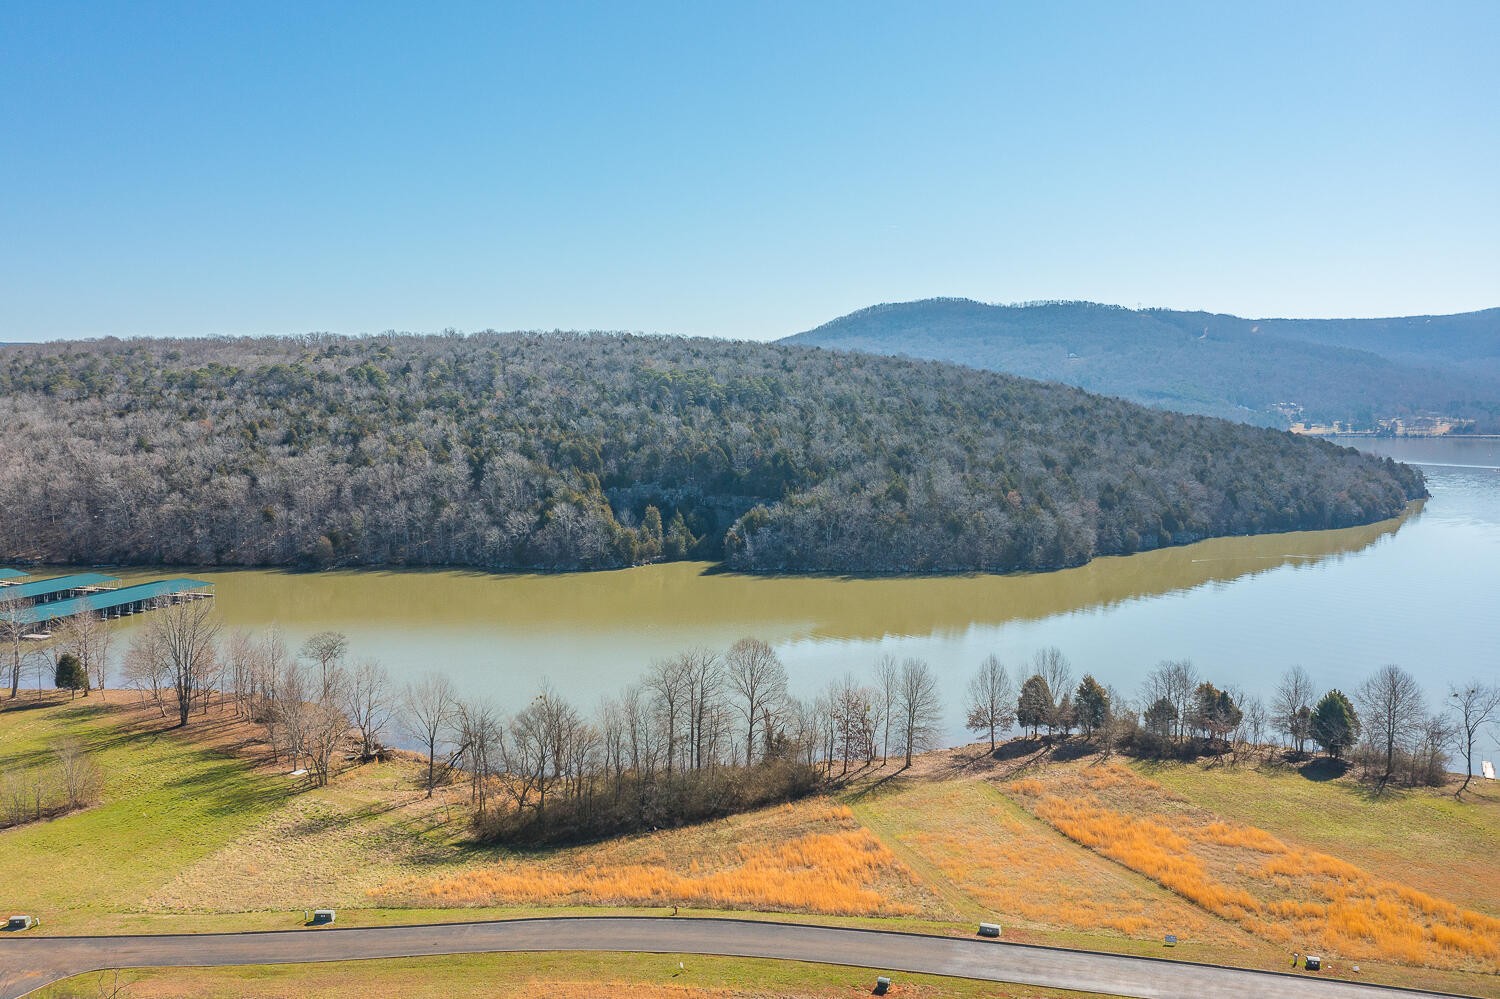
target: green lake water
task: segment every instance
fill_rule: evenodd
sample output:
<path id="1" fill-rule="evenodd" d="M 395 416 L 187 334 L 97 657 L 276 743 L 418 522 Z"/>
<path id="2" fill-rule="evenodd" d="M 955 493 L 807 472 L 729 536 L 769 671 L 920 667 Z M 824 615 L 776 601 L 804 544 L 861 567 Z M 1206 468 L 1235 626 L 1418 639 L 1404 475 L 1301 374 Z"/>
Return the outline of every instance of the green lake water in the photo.
<path id="1" fill-rule="evenodd" d="M 1057 645 L 1084 671 L 1132 695 L 1144 674 L 1161 659 L 1189 658 L 1213 681 L 1268 694 L 1281 670 L 1300 662 L 1320 687 L 1352 688 L 1379 665 L 1395 662 L 1417 674 L 1434 702 L 1446 696 L 1447 682 L 1500 676 L 1500 441 L 1360 441 L 1357 445 L 1422 466 L 1433 497 L 1394 520 L 1355 529 L 1214 540 L 1140 555 L 1099 559 L 1081 568 L 1041 574 L 873 579 L 739 576 L 683 562 L 600 573 L 490 575 L 460 571 L 349 571 L 318 573 L 187 570 L 216 584 L 218 606 L 230 628 L 282 627 L 293 647 L 312 632 L 331 628 L 349 634 L 354 656 L 376 656 L 401 677 L 441 669 L 464 690 L 490 697 L 501 707 L 527 700 L 544 679 L 585 707 L 639 675 L 653 660 L 690 646 L 722 647 L 747 634 L 770 641 L 790 668 L 795 692 L 808 695 L 847 670 L 866 673 L 881 654 L 925 657 L 942 677 L 953 740 L 962 738 L 961 696 L 969 674 L 992 651 L 1013 668 L 1042 646 Z M 162 577 L 164 570 L 121 572 L 130 581 Z"/>

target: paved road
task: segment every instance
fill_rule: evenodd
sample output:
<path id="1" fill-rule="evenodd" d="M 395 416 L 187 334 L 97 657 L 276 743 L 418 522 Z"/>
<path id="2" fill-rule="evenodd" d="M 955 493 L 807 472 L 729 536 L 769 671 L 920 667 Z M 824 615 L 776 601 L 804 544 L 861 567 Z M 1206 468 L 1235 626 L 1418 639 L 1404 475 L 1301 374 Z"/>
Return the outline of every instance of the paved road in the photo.
<path id="1" fill-rule="evenodd" d="M 809 961 L 869 968 L 871 985 L 876 973 L 921 972 L 1153 999 L 1243 999 L 1262 995 L 1290 999 L 1377 999 L 1426 994 L 1316 978 L 1211 967 L 1167 961 L 985 941 L 877 931 L 727 919 L 623 917 L 566 917 L 454 924 L 219 934 L 89 937 L 34 937 L 0 934 L 0 999 L 11 999 L 67 975 L 112 968 L 270 964 L 487 952 L 576 950 L 717 955 Z"/>

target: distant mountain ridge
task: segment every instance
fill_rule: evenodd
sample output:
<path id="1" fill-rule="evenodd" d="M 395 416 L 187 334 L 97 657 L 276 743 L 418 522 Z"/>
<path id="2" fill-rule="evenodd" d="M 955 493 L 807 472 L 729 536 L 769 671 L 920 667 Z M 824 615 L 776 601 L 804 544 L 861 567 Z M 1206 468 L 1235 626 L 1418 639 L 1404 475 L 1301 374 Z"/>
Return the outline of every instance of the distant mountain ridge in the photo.
<path id="1" fill-rule="evenodd" d="M 1085 302 L 1041 302 L 997 306 L 959 297 L 871 306 L 785 339 L 795 344 L 942 360 L 1065 384 L 1158 407 L 1284 428 L 1290 421 L 1278 404 L 1295 404 L 1308 422 L 1342 421 L 1368 427 L 1385 418 L 1439 415 L 1474 421 L 1474 430 L 1500 433 L 1500 308 L 1454 315 L 1341 320 L 1255 319 L 1197 311 L 1129 308 Z"/>

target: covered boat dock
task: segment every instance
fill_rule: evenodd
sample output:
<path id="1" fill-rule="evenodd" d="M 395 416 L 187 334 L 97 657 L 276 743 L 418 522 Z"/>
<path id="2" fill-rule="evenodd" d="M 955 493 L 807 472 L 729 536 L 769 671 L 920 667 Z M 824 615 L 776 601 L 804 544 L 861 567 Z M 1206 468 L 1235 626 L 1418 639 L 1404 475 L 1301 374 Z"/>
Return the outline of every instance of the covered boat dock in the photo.
<path id="1" fill-rule="evenodd" d="M 121 582 L 120 578 L 97 573 L 80 573 L 16 584 L 5 588 L 6 600 L 29 600 L 37 604 L 41 604 L 110 591 Z"/>
<path id="2" fill-rule="evenodd" d="M 105 618 L 117 618 L 166 605 L 213 597 L 213 586 L 211 582 L 186 578 L 176 578 L 89 593 L 37 605 L 23 611 L 22 618 L 28 624 L 39 625 L 87 611 Z"/>

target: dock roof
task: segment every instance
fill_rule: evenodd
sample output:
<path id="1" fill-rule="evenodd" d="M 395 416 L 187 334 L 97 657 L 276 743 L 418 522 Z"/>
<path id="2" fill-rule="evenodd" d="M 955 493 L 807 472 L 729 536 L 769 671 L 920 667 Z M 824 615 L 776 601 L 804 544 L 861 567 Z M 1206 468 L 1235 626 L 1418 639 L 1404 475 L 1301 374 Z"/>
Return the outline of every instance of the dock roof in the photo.
<path id="1" fill-rule="evenodd" d="M 139 584 L 34 606 L 21 614 L 24 623 L 37 624 L 71 616 L 87 609 L 98 613 L 135 603 L 213 587 L 212 582 L 183 578 L 176 578 Z"/>
<path id="2" fill-rule="evenodd" d="M 29 578 L 29 574 L 21 570 L 0 566 L 0 580 L 5 580 L 25 578 Z"/>
<path id="3" fill-rule="evenodd" d="M 33 599 L 73 589 L 119 583 L 120 578 L 96 573 L 81 573 L 38 580 L 5 588 L 5 599 Z"/>

